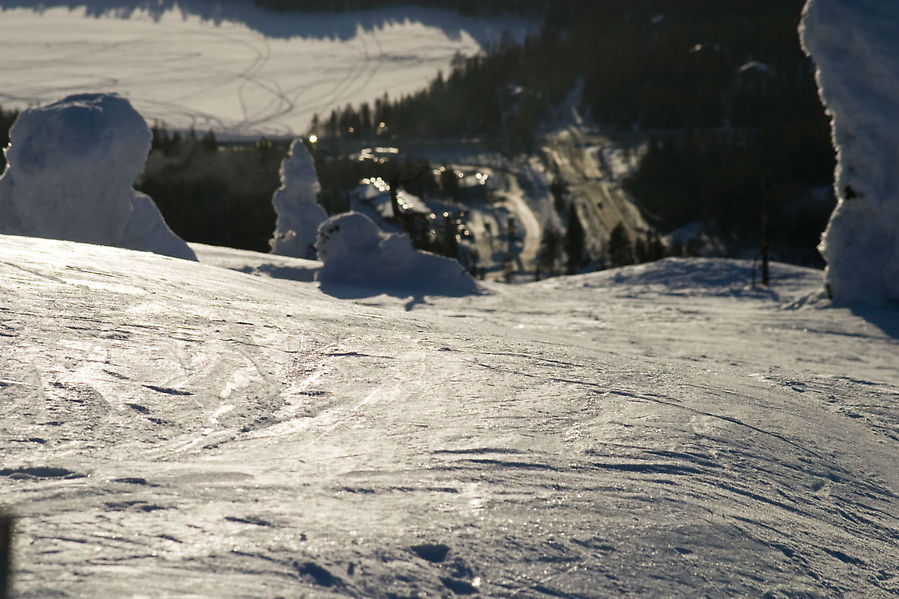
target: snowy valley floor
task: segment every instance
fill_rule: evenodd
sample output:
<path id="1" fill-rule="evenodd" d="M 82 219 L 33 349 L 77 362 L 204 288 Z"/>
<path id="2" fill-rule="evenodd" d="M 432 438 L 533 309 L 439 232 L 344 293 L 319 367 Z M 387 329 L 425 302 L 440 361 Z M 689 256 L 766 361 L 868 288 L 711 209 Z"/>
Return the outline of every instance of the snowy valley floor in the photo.
<path id="1" fill-rule="evenodd" d="M 776 265 L 772 292 L 749 289 L 750 265 L 744 262 L 680 260 L 518 286 L 490 285 L 483 295 L 461 298 L 372 296 L 350 301 L 326 295 L 313 282 L 297 282 L 105 247 L 0 236 L 0 503 L 16 513 L 16 596 L 288 597 L 305 596 L 433 597 L 472 594 L 507 597 L 703 596 L 884 597 L 899 593 L 895 556 L 898 539 L 899 310 L 853 313 L 822 300 L 802 302 L 820 287 L 820 272 Z M 247 271 L 300 275 L 308 264 L 282 262 L 267 270 L 257 254 Z M 239 268 L 241 257 L 220 249 L 219 258 Z"/>

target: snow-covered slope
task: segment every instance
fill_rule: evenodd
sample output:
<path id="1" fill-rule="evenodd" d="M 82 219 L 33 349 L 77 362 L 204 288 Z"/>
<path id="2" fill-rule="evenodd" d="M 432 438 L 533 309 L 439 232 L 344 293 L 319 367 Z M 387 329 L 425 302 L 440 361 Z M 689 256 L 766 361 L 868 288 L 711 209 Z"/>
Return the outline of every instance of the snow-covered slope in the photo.
<path id="1" fill-rule="evenodd" d="M 816 64 L 820 95 L 832 119 L 833 138 L 838 160 L 835 177 L 835 191 L 839 200 L 819 248 L 828 263 L 827 283 L 835 299 L 844 302 L 880 303 L 886 300 L 899 301 L 899 142 L 899 39 L 895 31 L 899 19 L 899 3 L 880 0 L 808 0 L 800 29 L 804 47 Z"/>
<path id="2" fill-rule="evenodd" d="M 899 592 L 894 553 L 899 530 L 896 488 L 899 316 L 894 312 L 853 313 L 827 304 L 792 302 L 820 288 L 821 272 L 774 265 L 772 291 L 748 290 L 749 266 L 742 262 L 682 260 L 514 287 L 491 286 L 487 295 L 421 298 L 413 304 L 388 294 L 347 302 L 322 293 L 316 284 L 257 277 L 212 266 L 114 248 L 0 235 L 0 502 L 18 513 L 15 588 L 19 596 L 152 596 L 157 597 L 394 596 L 600 597 L 627 594 L 646 596 L 886 597 Z"/>
<path id="3" fill-rule="evenodd" d="M 72 93 L 115 91 L 130 99 L 148 122 L 160 121 L 178 129 L 214 130 L 219 139 L 266 136 L 290 136 L 305 133 L 315 112 L 325 119 L 331 110 L 381 99 L 386 91 L 396 99 L 426 87 L 439 71 L 448 72 L 456 52 L 470 56 L 500 41 L 505 31 L 517 40 L 536 28 L 538 22 L 509 17 L 495 18 L 464 17 L 453 11 L 399 6 L 376 10 L 316 13 L 266 11 L 250 0 L 41 0 L 2 0 L 0 7 L 0 103 L 6 109 L 42 104 Z"/>

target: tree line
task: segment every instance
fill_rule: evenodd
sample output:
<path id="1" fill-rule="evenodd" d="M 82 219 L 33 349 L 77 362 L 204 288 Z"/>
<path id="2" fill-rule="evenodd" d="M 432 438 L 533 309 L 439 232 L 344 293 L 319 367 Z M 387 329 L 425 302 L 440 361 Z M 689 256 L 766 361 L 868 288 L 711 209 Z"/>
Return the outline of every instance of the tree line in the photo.
<path id="1" fill-rule="evenodd" d="M 386 95 L 372 105 L 346 106 L 313 123 L 323 135 L 364 136 L 380 130 L 395 135 L 428 135 L 462 134 L 506 142 L 510 151 L 527 150 L 516 145 L 515 129 L 533 131 L 581 80 L 583 84 L 583 101 L 598 124 L 617 128 L 651 130 L 732 127 L 757 127 L 772 119 L 816 119 L 823 123 L 823 108 L 818 100 L 811 63 L 800 49 L 796 27 L 804 0 L 688 0 L 607 0 L 591 2 L 552 4 L 543 28 L 518 45 L 506 35 L 493 49 L 470 57 L 456 56 L 447 75 L 439 74 L 424 91 L 393 98 Z"/>
<path id="2" fill-rule="evenodd" d="M 275 226 L 276 217 L 271 202 L 272 195 L 280 184 L 279 169 L 290 143 L 261 138 L 254 144 L 220 144 L 211 130 L 200 136 L 193 129 L 185 134 L 173 132 L 157 122 L 152 128 L 153 141 L 144 171 L 137 179 L 134 187 L 153 198 L 170 228 L 181 237 L 188 241 L 266 252 Z"/>
<path id="3" fill-rule="evenodd" d="M 265 8 L 281 11 L 334 12 L 342 12 L 374 9 L 395 6 L 408 6 L 412 5 L 433 8 L 458 10 L 461 14 L 472 15 L 525 14 L 535 15 L 545 13 L 547 6 L 547 0 L 254 0 L 255 4 Z"/>

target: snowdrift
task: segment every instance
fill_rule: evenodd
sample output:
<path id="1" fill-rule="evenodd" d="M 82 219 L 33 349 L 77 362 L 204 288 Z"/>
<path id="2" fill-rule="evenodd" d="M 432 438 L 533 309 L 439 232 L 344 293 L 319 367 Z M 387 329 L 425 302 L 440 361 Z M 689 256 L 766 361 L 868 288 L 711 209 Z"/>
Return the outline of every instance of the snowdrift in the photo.
<path id="1" fill-rule="evenodd" d="M 546 281 L 545 287 L 561 290 L 583 287 L 599 287 L 615 289 L 620 293 L 642 294 L 651 293 L 678 296 L 692 296 L 727 297 L 764 300 L 798 298 L 806 291 L 809 281 L 816 277 L 817 273 L 806 268 L 780 263 L 773 263 L 770 268 L 770 276 L 774 284 L 770 289 L 760 285 L 760 263 L 748 260 L 699 258 L 667 258 L 662 260 L 623 268 L 611 269 L 575 276 L 553 278 Z M 801 299 L 808 300 L 817 299 L 813 293 Z"/>
<path id="2" fill-rule="evenodd" d="M 899 40 L 894 27 L 899 20 L 899 3 L 879 0 L 809 0 L 804 11 L 800 31 L 803 46 L 815 62 L 820 95 L 831 117 L 833 139 L 837 154 L 835 190 L 838 201 L 819 248 L 827 263 L 827 284 L 834 299 L 841 302 L 878 304 L 886 300 L 899 301 L 899 137 Z"/>
<path id="3" fill-rule="evenodd" d="M 390 234 L 382 232 L 373 221 L 361 213 L 351 212 L 329 218 L 319 226 L 316 247 L 323 266 L 316 276 L 323 288 L 342 295 L 366 295 L 372 291 L 391 294 L 458 296 L 479 293 L 479 286 L 456 260 L 416 250 L 412 246 L 408 236 L 404 234 Z"/>
<path id="4" fill-rule="evenodd" d="M 315 274 L 321 267 L 321 263 L 317 261 L 278 255 L 271 253 L 262 253 L 246 250 L 214 246 L 192 242 L 188 245 L 195 253 L 199 261 L 203 264 L 215 266 L 253 275 L 305 282 L 312 282 L 315 278 Z"/>
<path id="5" fill-rule="evenodd" d="M 70 96 L 53 104 L 24 110 L 10 129 L 10 145 L 4 150 L 8 164 L 0 182 L 0 233 L 70 240 L 147 251 L 190 260 L 196 260 L 194 253 L 166 225 L 157 207 L 149 197 L 134 190 L 131 185 L 144 167 L 151 141 L 151 133 L 143 119 L 124 98 L 114 94 L 81 94 Z"/>

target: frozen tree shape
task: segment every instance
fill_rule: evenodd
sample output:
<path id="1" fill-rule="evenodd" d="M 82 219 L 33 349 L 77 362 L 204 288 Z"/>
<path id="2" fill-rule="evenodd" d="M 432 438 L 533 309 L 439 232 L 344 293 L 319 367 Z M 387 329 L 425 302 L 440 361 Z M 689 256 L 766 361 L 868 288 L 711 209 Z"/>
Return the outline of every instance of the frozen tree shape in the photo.
<path id="1" fill-rule="evenodd" d="M 147 251 L 196 261 L 193 251 L 169 229 L 152 199 L 133 189 L 132 184 L 144 167 L 151 143 L 151 133 L 144 120 L 125 99 L 115 94 L 81 94 L 67 97 L 50 105 L 28 109 L 20 115 L 10 130 L 10 144 L 5 150 L 7 168 L 0 180 L 0 233 L 59 239 Z"/>
<path id="2" fill-rule="evenodd" d="M 820 251 L 827 262 L 826 281 L 831 298 L 840 302 L 880 303 L 886 300 L 899 301 L 899 136 L 899 44 L 895 26 L 899 19 L 899 3 L 879 0 L 809 0 L 804 10 L 800 33 L 804 48 L 816 64 L 819 93 L 831 117 L 832 135 L 837 157 L 834 185 L 838 202 L 819 246 Z"/>
<path id="3" fill-rule="evenodd" d="M 294 140 L 288 155 L 282 163 L 280 170 L 281 186 L 274 193 L 272 203 L 277 216 L 276 229 L 270 243 L 273 254 L 312 259 L 316 258 L 315 246 L 318 226 L 327 218 L 326 212 L 317 202 L 317 196 L 320 188 L 313 160 L 301 140 Z"/>

